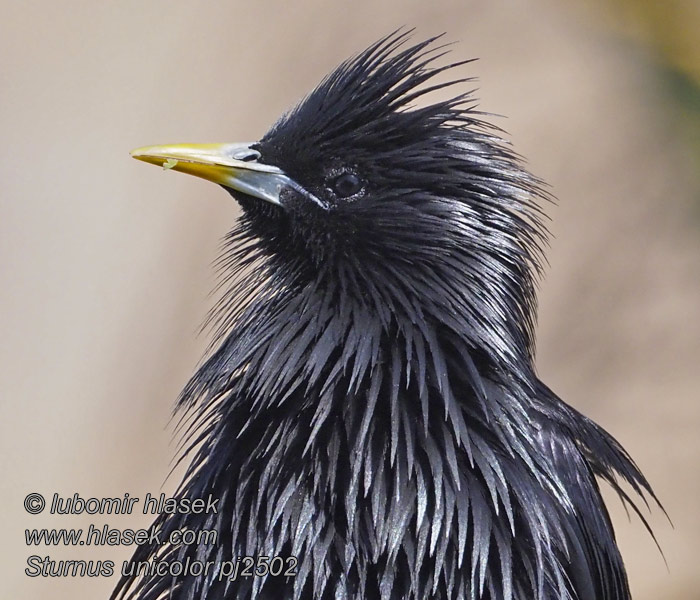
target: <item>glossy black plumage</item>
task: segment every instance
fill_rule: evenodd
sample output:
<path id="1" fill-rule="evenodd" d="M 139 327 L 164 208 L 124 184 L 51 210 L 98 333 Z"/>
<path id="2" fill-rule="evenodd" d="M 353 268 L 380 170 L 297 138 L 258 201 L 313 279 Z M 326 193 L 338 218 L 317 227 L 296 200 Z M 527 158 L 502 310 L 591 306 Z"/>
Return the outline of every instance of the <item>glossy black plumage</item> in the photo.
<path id="1" fill-rule="evenodd" d="M 284 190 L 282 208 L 236 192 L 244 213 L 228 238 L 221 264 L 228 290 L 212 316 L 216 334 L 210 357 L 187 385 L 179 401 L 192 462 L 179 495 L 222 498 L 217 516 L 163 515 L 153 525 L 163 531 L 217 528 L 218 545 L 139 547 L 132 560 L 228 560 L 237 556 L 297 556 L 300 564 L 295 578 L 254 577 L 229 583 L 210 577 L 124 577 L 113 597 L 192 599 L 527 599 L 623 600 L 630 597 L 626 575 L 595 477 L 608 481 L 630 504 L 620 482 L 654 498 L 649 485 L 624 450 L 608 433 L 556 397 L 537 377 L 533 365 L 536 278 L 545 237 L 540 203 L 547 199 L 538 180 L 524 170 L 497 130 L 484 122 L 469 93 L 429 104 L 422 95 L 465 82 L 439 79 L 450 67 L 434 66 L 445 51 L 432 40 L 408 47 L 406 33 L 383 39 L 333 72 L 256 144 L 262 162 L 279 167 L 319 201 L 315 203 L 293 189 Z"/>

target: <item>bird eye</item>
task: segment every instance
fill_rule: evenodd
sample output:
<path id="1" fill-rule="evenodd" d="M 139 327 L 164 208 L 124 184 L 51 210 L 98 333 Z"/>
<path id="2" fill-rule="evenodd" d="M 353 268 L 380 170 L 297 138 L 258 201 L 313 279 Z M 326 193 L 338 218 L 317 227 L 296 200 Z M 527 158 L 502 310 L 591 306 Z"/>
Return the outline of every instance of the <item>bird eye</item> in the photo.
<path id="1" fill-rule="evenodd" d="M 362 188 L 362 182 L 359 177 L 352 173 L 347 172 L 337 176 L 333 182 L 333 189 L 338 196 L 343 198 L 351 196 L 359 192 Z"/>

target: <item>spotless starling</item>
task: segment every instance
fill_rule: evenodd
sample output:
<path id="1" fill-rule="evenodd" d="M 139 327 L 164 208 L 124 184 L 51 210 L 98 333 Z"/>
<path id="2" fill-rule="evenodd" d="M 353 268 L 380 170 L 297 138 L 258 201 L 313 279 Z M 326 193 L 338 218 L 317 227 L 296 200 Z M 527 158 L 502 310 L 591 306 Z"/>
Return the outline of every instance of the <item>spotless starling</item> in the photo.
<path id="1" fill-rule="evenodd" d="M 477 108 L 469 90 L 445 94 L 466 84 L 448 77 L 454 65 L 442 62 L 446 49 L 433 38 L 411 46 L 409 32 L 395 32 L 343 63 L 256 143 L 153 146 L 133 151 L 134 158 L 219 183 L 243 208 L 221 260 L 226 290 L 212 315 L 215 338 L 207 360 L 186 386 L 178 402 L 190 465 L 176 497 L 219 499 L 214 511 L 161 513 L 152 526 L 159 539 L 138 547 L 112 597 L 142 600 L 562 600 L 624 600 L 630 598 L 628 579 L 598 483 L 603 480 L 637 511 L 629 495 L 654 498 L 650 486 L 621 445 L 599 426 L 562 401 L 537 376 L 534 365 L 535 288 L 546 238 L 542 209 L 548 195 Z M 214 537 L 181 544 L 172 532 L 216 532 Z M 440 89 L 439 100 L 425 98 Z"/>

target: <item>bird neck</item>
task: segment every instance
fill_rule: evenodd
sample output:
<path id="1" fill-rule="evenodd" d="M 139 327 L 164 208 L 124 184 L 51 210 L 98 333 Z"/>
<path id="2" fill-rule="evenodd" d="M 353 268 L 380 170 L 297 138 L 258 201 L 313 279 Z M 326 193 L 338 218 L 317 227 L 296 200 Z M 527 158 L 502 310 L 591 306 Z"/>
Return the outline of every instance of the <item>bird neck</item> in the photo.
<path id="1" fill-rule="evenodd" d="M 464 406 L 472 406 L 484 423 L 503 418 L 503 406 L 493 405 L 485 388 L 494 386 L 522 391 L 523 398 L 535 380 L 529 354 L 515 351 L 520 345 L 507 341 L 519 333 L 497 318 L 505 313 L 493 301 L 463 292 L 418 293 L 401 285 L 401 279 L 387 271 L 382 281 L 335 271 L 332 277 L 316 279 L 305 284 L 274 285 L 260 291 L 237 320 L 230 333 L 184 390 L 179 406 L 196 410 L 203 421 L 214 403 L 238 436 L 245 429 L 256 429 L 256 424 L 308 418 L 305 446 L 309 446 L 328 424 L 338 420 L 353 424 L 372 417 L 360 407 L 375 406 L 381 396 L 379 411 L 399 411 L 399 404 L 408 404 L 406 417 L 421 423 L 426 432 L 433 427 L 442 428 L 447 415 L 457 444 L 465 443 Z M 444 410 L 438 414 L 430 397 L 439 398 Z M 489 319 L 480 314 L 480 301 L 483 309 L 492 311 Z M 437 272 L 434 280 L 450 281 Z"/>

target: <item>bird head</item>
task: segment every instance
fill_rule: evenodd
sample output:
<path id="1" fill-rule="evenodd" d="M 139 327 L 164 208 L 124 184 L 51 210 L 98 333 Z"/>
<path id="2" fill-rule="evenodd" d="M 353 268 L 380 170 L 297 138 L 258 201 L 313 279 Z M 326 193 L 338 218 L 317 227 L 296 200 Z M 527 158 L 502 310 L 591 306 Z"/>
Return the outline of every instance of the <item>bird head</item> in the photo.
<path id="1" fill-rule="evenodd" d="M 234 240 L 264 257 L 269 273 L 288 287 L 312 286 L 381 314 L 386 324 L 398 315 L 410 322 L 432 313 L 439 322 L 472 322 L 473 345 L 499 349 L 508 361 L 531 356 L 534 313 L 534 279 L 543 232 L 536 201 L 543 196 L 536 179 L 524 170 L 494 129 L 483 121 L 470 92 L 426 104 L 425 95 L 444 91 L 469 79 L 444 79 L 443 74 L 470 61 L 437 66 L 435 61 L 447 52 L 434 38 L 406 47 L 409 31 L 388 36 L 339 66 L 256 143 L 156 146 L 134 150 L 133 157 L 207 179 L 224 186 L 243 207 L 243 215 Z"/>

